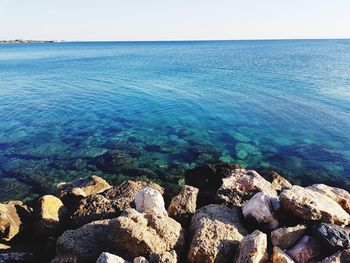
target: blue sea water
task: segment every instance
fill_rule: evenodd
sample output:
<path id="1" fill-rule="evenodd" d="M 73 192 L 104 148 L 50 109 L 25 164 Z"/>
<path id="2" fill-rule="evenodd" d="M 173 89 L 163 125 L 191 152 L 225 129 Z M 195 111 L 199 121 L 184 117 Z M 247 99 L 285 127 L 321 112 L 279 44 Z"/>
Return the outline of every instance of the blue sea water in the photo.
<path id="1" fill-rule="evenodd" d="M 184 170 L 205 162 L 231 162 L 258 169 L 275 169 L 296 182 L 303 184 L 322 182 L 350 189 L 350 40 L 288 40 L 282 41 L 218 41 L 196 42 L 109 42 L 87 43 L 23 44 L 0 45 L 0 176 L 1 200 L 17 198 L 28 200 L 40 194 L 51 191 L 56 183 L 93 174 L 102 176 L 114 183 L 126 178 L 149 179 L 169 185 L 182 184 Z"/>

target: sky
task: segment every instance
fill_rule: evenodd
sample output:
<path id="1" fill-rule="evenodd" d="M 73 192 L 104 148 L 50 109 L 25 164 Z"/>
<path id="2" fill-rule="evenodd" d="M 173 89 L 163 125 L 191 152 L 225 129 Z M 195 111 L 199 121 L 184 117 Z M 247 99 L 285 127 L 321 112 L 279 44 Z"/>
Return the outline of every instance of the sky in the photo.
<path id="1" fill-rule="evenodd" d="M 81 41 L 137 41 L 160 40 L 177 40 L 276 39 L 333 38 L 350 38 L 350 0 L 13 0 L 0 0 L 0 39 L 27 39 Z"/>

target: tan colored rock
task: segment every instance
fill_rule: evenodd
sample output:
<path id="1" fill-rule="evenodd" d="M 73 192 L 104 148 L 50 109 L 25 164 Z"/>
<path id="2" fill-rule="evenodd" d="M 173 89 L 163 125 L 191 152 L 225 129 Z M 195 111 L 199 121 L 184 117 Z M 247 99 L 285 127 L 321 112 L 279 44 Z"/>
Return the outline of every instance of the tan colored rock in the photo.
<path id="1" fill-rule="evenodd" d="M 196 211 L 196 212 L 192 218 L 191 225 L 191 231 L 193 236 L 188 255 L 188 262 L 201 262 L 205 263 L 214 262 L 220 262 L 224 263 L 233 261 L 237 248 L 238 250 L 239 243 L 248 232 L 240 223 L 240 210 L 237 208 L 229 208 L 225 206 L 212 204 L 204 207 Z"/>
<path id="2" fill-rule="evenodd" d="M 328 223 L 332 223 L 340 225 L 347 225 L 350 221 L 350 215 L 336 202 L 332 199 L 327 196 L 315 191 L 298 186 L 294 186 L 290 189 L 287 189 L 282 191 L 280 195 L 280 200 L 282 208 L 286 211 L 296 216 L 305 220 L 320 221 Z"/>
<path id="3" fill-rule="evenodd" d="M 259 192 L 263 192 L 272 197 L 277 197 L 277 192 L 272 187 L 271 183 L 266 180 L 254 170 L 237 169 L 232 172 L 232 176 L 225 178 L 222 179 L 223 183 L 217 192 L 217 196 L 218 200 L 224 203 L 231 204 L 237 206 L 241 206 L 248 200 L 252 198 L 255 194 Z"/>
<path id="4" fill-rule="evenodd" d="M 267 247 L 267 235 L 257 230 L 252 233 L 248 235 L 243 238 L 240 244 L 238 256 L 235 262 L 238 263 L 262 263 L 267 262 L 268 258 Z"/>
<path id="5" fill-rule="evenodd" d="M 285 227 L 277 229 L 271 232 L 271 240 L 273 245 L 284 249 L 290 248 L 292 246 L 304 235 L 307 229 L 307 225 L 296 225 L 298 226 L 289 227 Z"/>
<path id="6" fill-rule="evenodd" d="M 199 191 L 198 188 L 197 188 L 190 186 L 184 185 L 186 186 L 181 187 L 179 194 L 172 199 L 170 204 L 167 210 L 169 215 L 177 221 L 185 225 L 189 224 L 192 216 L 195 213 L 196 209 L 197 196 Z"/>
<path id="7" fill-rule="evenodd" d="M 291 248 L 287 250 L 287 254 L 298 263 L 305 263 L 317 257 L 321 254 L 321 249 L 320 242 L 316 239 L 310 236 L 305 235 L 300 241 Z"/>
<path id="8" fill-rule="evenodd" d="M 150 263 L 176 263 L 178 262 L 177 255 L 175 250 L 172 250 L 172 251 L 161 253 L 163 254 L 151 254 L 149 259 Z"/>
<path id="9" fill-rule="evenodd" d="M 183 248 L 185 240 L 184 235 L 185 234 L 180 224 L 170 217 L 153 214 L 146 214 L 140 213 L 133 209 L 127 209 L 121 216 L 116 219 L 116 223 L 110 233 L 110 242 L 113 248 L 127 252 L 128 257 L 147 256 L 152 253 L 161 254 L 172 249 L 179 250 Z"/>
<path id="10" fill-rule="evenodd" d="M 271 175 L 271 181 L 272 187 L 274 190 L 281 191 L 283 189 L 287 188 L 291 188 L 292 186 L 292 184 L 286 179 L 280 175 L 276 172 L 272 172 Z"/>
<path id="11" fill-rule="evenodd" d="M 277 228 L 279 224 L 278 220 L 277 220 L 273 206 L 271 197 L 266 194 L 262 192 L 258 192 L 260 193 L 255 194 L 252 198 L 245 203 L 242 208 L 243 216 L 248 220 L 250 220 L 257 224 L 261 227 L 265 229 L 272 230 Z"/>
<path id="12" fill-rule="evenodd" d="M 10 250 L 11 248 L 11 246 L 4 244 L 0 243 L 0 253 L 3 251 Z"/>
<path id="13" fill-rule="evenodd" d="M 324 184 L 315 184 L 307 188 L 318 192 L 322 194 L 327 196 L 337 202 L 343 209 L 349 213 L 350 213 L 350 193 L 344 189 L 333 187 L 328 186 Z"/>
<path id="14" fill-rule="evenodd" d="M 38 202 L 38 211 L 37 215 L 36 226 L 37 234 L 45 236 L 54 235 L 61 231 L 64 224 L 68 216 L 68 212 L 61 200 L 54 196 L 50 195 L 45 195 L 40 198 Z"/>
<path id="15" fill-rule="evenodd" d="M 350 262 L 350 248 L 342 251 L 340 251 L 333 255 L 328 257 L 321 261 L 321 263 L 346 263 Z"/>
<path id="16" fill-rule="evenodd" d="M 295 261 L 291 258 L 281 249 L 277 247 L 274 247 L 273 249 L 271 261 L 273 262 L 271 263 L 294 263 Z"/>

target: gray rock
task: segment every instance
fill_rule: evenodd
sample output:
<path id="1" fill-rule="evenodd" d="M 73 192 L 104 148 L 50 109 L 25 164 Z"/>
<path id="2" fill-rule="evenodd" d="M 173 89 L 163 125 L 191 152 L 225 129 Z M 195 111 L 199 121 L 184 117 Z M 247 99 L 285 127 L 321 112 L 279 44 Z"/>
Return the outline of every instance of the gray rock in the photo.
<path id="1" fill-rule="evenodd" d="M 298 226 L 290 227 L 285 227 L 277 229 L 271 232 L 271 240 L 273 245 L 284 249 L 290 248 L 292 246 L 304 235 L 307 229 L 307 225 L 296 225 Z"/>
<path id="2" fill-rule="evenodd" d="M 322 260 L 320 263 L 349 263 L 350 261 L 350 249 L 346 249 L 341 251 L 340 251 L 335 254 L 328 257 Z"/>
<path id="3" fill-rule="evenodd" d="M 329 224 L 321 223 L 317 225 L 312 229 L 315 236 L 319 239 L 330 248 L 350 248 L 350 230 L 333 224 Z"/>
<path id="4" fill-rule="evenodd" d="M 292 258 L 298 263 L 305 263 L 315 258 L 320 255 L 321 251 L 321 249 L 320 242 L 316 239 L 310 236 L 305 235 L 300 241 L 287 251 L 287 254 Z"/>
<path id="5" fill-rule="evenodd" d="M 99 257 L 96 262 L 97 263 L 129 263 L 129 262 L 124 260 L 124 259 L 118 256 L 107 252 L 103 252 Z"/>

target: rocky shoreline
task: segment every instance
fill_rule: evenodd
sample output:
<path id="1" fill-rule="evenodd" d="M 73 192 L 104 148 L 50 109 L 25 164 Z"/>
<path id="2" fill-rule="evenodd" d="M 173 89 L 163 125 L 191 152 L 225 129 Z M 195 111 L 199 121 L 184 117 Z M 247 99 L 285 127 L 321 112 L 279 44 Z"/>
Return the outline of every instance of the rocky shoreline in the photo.
<path id="1" fill-rule="evenodd" d="M 350 194 L 342 189 L 320 184 L 303 187 L 293 184 L 274 171 L 260 174 L 253 170 L 247 170 L 233 164 L 208 164 L 185 171 L 185 185 L 181 186 L 175 194 L 155 183 L 129 180 L 113 187 L 101 177 L 93 176 L 58 185 L 56 195 L 46 195 L 27 206 L 20 201 L 11 201 L 0 204 L 0 262 L 50 262 L 54 263 L 73 262 L 79 263 L 146 262 L 219 262 L 256 263 L 271 262 L 275 263 L 338 262 L 350 262 Z"/>

